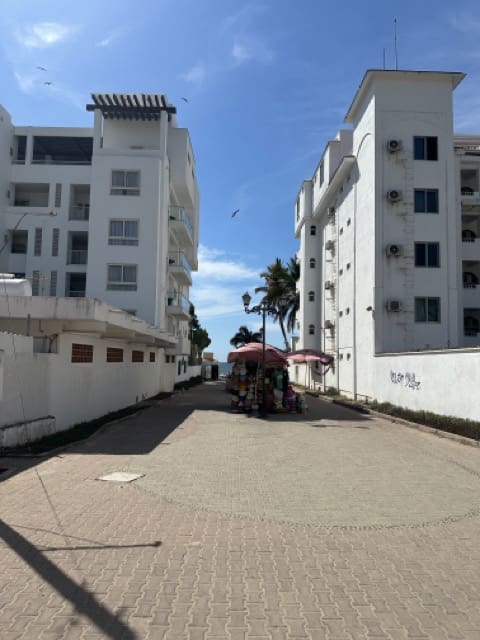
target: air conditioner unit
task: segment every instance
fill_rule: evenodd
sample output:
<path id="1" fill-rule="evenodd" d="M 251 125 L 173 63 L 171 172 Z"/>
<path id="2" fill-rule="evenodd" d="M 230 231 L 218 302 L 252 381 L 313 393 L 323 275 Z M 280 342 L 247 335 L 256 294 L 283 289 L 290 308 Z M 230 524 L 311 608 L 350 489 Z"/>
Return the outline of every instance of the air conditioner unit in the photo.
<path id="1" fill-rule="evenodd" d="M 402 255 L 402 246 L 398 244 L 390 244 L 386 246 L 386 253 L 387 257 L 398 257 Z"/>
<path id="2" fill-rule="evenodd" d="M 332 240 L 328 240 L 325 245 L 325 249 L 328 250 L 333 250 L 335 246 L 335 242 Z"/>
<path id="3" fill-rule="evenodd" d="M 401 301 L 393 299 L 387 300 L 385 309 L 389 312 L 395 312 L 393 313 L 399 312 L 402 310 L 402 306 Z"/>
<path id="4" fill-rule="evenodd" d="M 392 189 L 387 192 L 387 199 L 391 202 L 399 202 L 402 198 L 402 193 L 401 191 L 396 189 Z"/>
<path id="5" fill-rule="evenodd" d="M 391 153 L 395 153 L 401 150 L 403 146 L 401 140 L 397 139 L 391 139 L 387 141 L 387 150 Z"/>
<path id="6" fill-rule="evenodd" d="M 335 207 L 333 206 L 329 206 L 327 212 L 329 216 L 333 216 L 335 213 Z"/>
<path id="7" fill-rule="evenodd" d="M 326 320 L 325 323 L 325 329 L 329 329 L 330 330 L 334 328 L 334 323 L 330 320 Z"/>
<path id="8" fill-rule="evenodd" d="M 334 283 L 331 281 L 325 281 L 325 282 L 324 286 L 326 290 L 333 289 L 334 287 Z"/>

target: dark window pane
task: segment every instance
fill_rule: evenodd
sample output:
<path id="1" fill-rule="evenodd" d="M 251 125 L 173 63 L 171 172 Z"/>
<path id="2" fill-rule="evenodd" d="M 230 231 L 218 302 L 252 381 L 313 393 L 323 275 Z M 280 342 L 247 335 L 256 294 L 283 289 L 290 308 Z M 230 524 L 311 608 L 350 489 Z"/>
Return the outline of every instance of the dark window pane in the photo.
<path id="1" fill-rule="evenodd" d="M 414 202 L 415 212 L 425 212 L 426 207 L 425 196 L 425 191 L 423 190 L 415 190 L 414 193 Z"/>
<path id="2" fill-rule="evenodd" d="M 426 144 L 427 150 L 426 159 L 434 161 L 438 160 L 438 142 L 436 137 L 426 137 Z"/>
<path id="3" fill-rule="evenodd" d="M 415 243 L 415 266 L 418 266 L 422 267 L 426 266 L 426 247 L 425 243 Z"/>
<path id="4" fill-rule="evenodd" d="M 428 322 L 439 322 L 440 318 L 439 299 L 435 298 L 427 298 L 428 306 Z"/>
<path id="5" fill-rule="evenodd" d="M 415 298 L 415 322 L 426 322 L 426 298 Z"/>
<path id="6" fill-rule="evenodd" d="M 414 159 L 417 160 L 421 160 L 425 159 L 425 139 L 422 137 L 415 137 L 414 140 Z"/>
<path id="7" fill-rule="evenodd" d="M 438 190 L 428 190 L 426 193 L 426 211 L 429 213 L 438 213 Z"/>
<path id="8" fill-rule="evenodd" d="M 439 243 L 429 243 L 427 247 L 428 253 L 428 267 L 439 267 L 440 262 L 439 259 Z"/>

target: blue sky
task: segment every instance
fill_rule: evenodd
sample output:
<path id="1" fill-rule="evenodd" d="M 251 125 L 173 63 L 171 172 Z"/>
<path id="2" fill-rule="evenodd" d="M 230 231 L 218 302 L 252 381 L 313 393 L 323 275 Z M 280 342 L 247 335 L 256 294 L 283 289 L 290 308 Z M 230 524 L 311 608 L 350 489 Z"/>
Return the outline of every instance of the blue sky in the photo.
<path id="1" fill-rule="evenodd" d="M 394 68 L 393 25 L 397 18 L 399 68 L 462 71 L 468 76 L 455 93 L 455 125 L 458 132 L 480 133 L 480 6 L 477 0 L 432 0 L 393 2 L 376 0 L 329 2 L 318 0 L 258 0 L 250 2 L 227 0 L 87 0 L 77 3 L 53 0 L 3 0 L 0 21 L 0 101 L 13 116 L 14 124 L 92 126 L 91 115 L 84 110 L 92 92 L 163 92 L 178 108 L 178 125 L 189 128 L 195 152 L 201 200 L 199 267 L 191 294 L 200 321 L 212 339 L 211 349 L 221 361 L 230 349 L 229 340 L 242 323 L 257 331 L 261 318 L 242 312 L 241 293 L 262 284 L 258 274 L 277 257 L 287 261 L 298 249 L 293 233 L 293 205 L 302 180 L 310 177 L 328 140 L 334 137 L 366 69 L 382 67 L 385 48 L 387 68 Z M 267 324 L 267 341 L 282 345 L 277 325 Z M 241 209 L 232 220 L 231 212 Z"/>

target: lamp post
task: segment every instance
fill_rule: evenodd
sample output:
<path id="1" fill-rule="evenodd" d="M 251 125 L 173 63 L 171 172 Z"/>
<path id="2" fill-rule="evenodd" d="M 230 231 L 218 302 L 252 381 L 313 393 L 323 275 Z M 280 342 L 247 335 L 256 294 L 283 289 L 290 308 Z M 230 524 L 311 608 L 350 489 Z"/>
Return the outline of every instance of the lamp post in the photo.
<path id="1" fill-rule="evenodd" d="M 278 314 L 278 308 L 264 300 L 259 304 L 249 308 L 251 297 L 249 293 L 245 292 L 242 296 L 243 303 L 245 312 L 248 314 L 254 313 L 262 316 L 262 405 L 260 414 L 262 418 L 266 418 L 266 377 L 265 373 L 266 355 L 266 315 L 272 315 L 274 316 Z"/>

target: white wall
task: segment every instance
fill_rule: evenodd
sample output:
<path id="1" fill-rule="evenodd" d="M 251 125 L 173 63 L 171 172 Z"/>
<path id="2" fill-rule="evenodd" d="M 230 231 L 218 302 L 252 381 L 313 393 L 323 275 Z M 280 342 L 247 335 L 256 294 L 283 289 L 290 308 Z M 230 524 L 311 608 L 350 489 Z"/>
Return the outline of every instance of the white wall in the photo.
<path id="1" fill-rule="evenodd" d="M 93 419 L 134 404 L 146 398 L 152 397 L 161 391 L 172 391 L 176 375 L 176 363 L 164 364 L 164 351 L 141 344 L 124 343 L 119 340 L 101 339 L 91 335 L 67 333 L 58 337 L 58 353 L 33 353 L 33 338 L 0 332 L 0 426 L 36 421 L 47 416 L 53 416 L 57 431 L 64 430 L 79 423 Z M 71 363 L 72 343 L 88 344 L 94 347 L 93 363 Z M 124 348 L 124 363 L 106 363 L 106 347 Z M 134 348 L 145 352 L 144 363 L 131 363 L 131 352 Z M 149 351 L 155 352 L 155 363 L 149 362 Z M 192 377 L 190 372 L 185 378 Z"/>
<path id="2" fill-rule="evenodd" d="M 468 350 L 451 350 L 401 354 L 380 354 L 375 357 L 375 371 L 374 382 L 368 396 L 380 402 L 389 402 L 397 406 L 418 410 L 430 411 L 442 415 L 451 416 L 480 421 L 480 404 L 478 400 L 478 391 L 480 387 L 480 348 Z"/>

